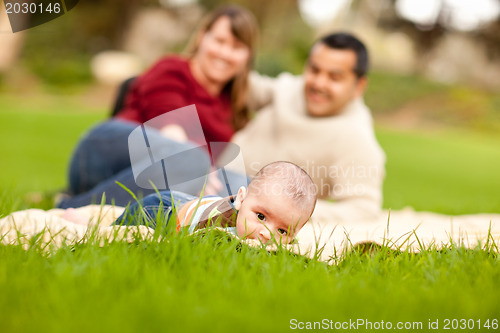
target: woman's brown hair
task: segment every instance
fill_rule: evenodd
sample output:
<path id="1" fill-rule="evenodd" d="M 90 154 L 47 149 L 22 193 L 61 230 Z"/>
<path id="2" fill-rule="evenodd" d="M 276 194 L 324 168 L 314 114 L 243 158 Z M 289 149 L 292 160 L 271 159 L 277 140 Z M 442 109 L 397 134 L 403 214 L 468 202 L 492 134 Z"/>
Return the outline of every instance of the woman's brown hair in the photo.
<path id="1" fill-rule="evenodd" d="M 231 24 L 231 33 L 250 49 L 250 56 L 244 70 L 227 83 L 224 88 L 224 92 L 230 95 L 233 115 L 233 125 L 236 130 L 240 129 L 245 126 L 249 119 L 249 112 L 246 104 L 248 89 L 248 77 L 254 61 L 256 45 L 257 43 L 258 27 L 253 14 L 244 8 L 236 5 L 229 5 L 220 7 L 209 13 L 202 22 L 200 26 L 186 47 L 186 51 L 189 56 L 193 56 L 197 52 L 200 36 L 210 30 L 216 21 L 222 17 L 229 17 Z"/>

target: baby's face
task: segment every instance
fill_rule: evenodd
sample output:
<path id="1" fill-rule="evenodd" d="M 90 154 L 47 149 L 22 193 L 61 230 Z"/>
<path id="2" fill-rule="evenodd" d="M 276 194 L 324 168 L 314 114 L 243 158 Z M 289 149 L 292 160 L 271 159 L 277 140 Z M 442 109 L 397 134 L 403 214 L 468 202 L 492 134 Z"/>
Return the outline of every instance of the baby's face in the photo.
<path id="1" fill-rule="evenodd" d="M 305 212 L 297 207 L 293 200 L 284 195 L 275 195 L 263 191 L 257 195 L 250 194 L 245 196 L 241 202 L 236 222 L 236 226 L 237 234 L 243 238 L 258 239 L 264 244 L 274 239 L 278 243 L 286 244 L 291 242 L 310 217 L 310 212 Z M 238 196 L 242 195 L 240 190 Z"/>

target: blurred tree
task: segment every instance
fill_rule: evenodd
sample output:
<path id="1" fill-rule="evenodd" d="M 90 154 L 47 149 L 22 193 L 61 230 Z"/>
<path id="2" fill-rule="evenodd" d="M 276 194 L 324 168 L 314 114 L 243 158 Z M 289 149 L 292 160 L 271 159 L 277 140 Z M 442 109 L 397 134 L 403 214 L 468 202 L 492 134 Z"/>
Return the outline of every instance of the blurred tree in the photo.
<path id="1" fill-rule="evenodd" d="M 412 21 L 410 21 L 398 15 L 395 4 L 397 0 L 375 0 L 379 4 L 374 6 L 373 2 L 369 4 L 365 1 L 357 0 L 353 0 L 352 5 L 358 13 L 363 19 L 370 18 L 374 25 L 384 30 L 393 32 L 396 31 L 406 34 L 414 42 L 415 50 L 419 56 L 417 60 L 417 71 L 422 71 L 426 64 L 426 59 L 425 55 L 436 46 L 439 41 L 446 33 L 446 28 L 442 25 L 441 20 L 437 20 L 436 24 L 428 25 L 420 25 Z"/>
<path id="2" fill-rule="evenodd" d="M 86 43 L 83 43 L 88 51 L 95 52 L 95 48 L 102 48 L 106 49 L 110 48 L 117 49 L 121 47 L 124 32 L 128 26 L 134 14 L 141 6 L 154 5 L 158 6 L 158 1 L 148 0 L 87 0 L 79 2 L 77 10 L 75 12 L 75 22 L 77 27 Z M 100 38 L 101 44 L 92 44 L 92 40 L 96 41 L 96 38 Z"/>
<path id="3" fill-rule="evenodd" d="M 475 37 L 486 45 L 487 45 L 487 49 L 489 58 L 493 60 L 493 59 L 500 60 L 500 18 L 492 22 L 491 22 L 482 28 L 472 33 Z"/>
<path id="4" fill-rule="evenodd" d="M 451 27 L 447 23 L 449 19 L 450 11 L 446 6 L 441 5 L 439 14 L 437 19 L 434 23 L 426 25 L 418 24 L 403 17 L 397 13 L 396 6 L 397 0 L 373 0 L 369 1 L 356 0 L 352 0 L 351 7 L 351 11 L 356 20 L 370 21 L 374 25 L 384 30 L 393 32 L 396 31 L 404 33 L 414 42 L 415 50 L 418 54 L 416 71 L 420 72 L 424 71 L 427 65 L 427 56 L 438 44 L 444 36 L 457 31 Z M 495 20 L 483 26 L 479 26 L 476 30 L 461 33 L 473 37 L 483 43 L 491 61 L 500 61 L 500 17 Z"/>
<path id="5" fill-rule="evenodd" d="M 91 55 L 104 50 L 122 48 L 125 34 L 133 16 L 138 10 L 148 6 L 158 7 L 169 3 L 161 0 L 83 0 L 68 14 L 35 29 L 28 30 L 28 36 L 24 50 L 24 61 L 37 74 L 50 82 L 65 84 L 73 78 L 77 80 L 91 77 L 85 67 Z M 300 73 L 316 32 L 302 20 L 297 0 L 236 0 L 232 1 L 216 0 L 197 0 L 205 10 L 210 10 L 222 4 L 233 3 L 239 4 L 247 8 L 255 14 L 261 30 L 260 40 L 256 68 L 263 73 L 273 75 L 286 70 L 295 73 Z M 418 25 L 398 15 L 395 8 L 396 0 L 352 0 L 351 11 L 341 19 L 351 25 L 361 22 L 390 31 L 399 31 L 405 33 L 414 41 L 419 63 L 417 70 L 423 71 L 426 65 L 427 56 L 451 29 L 441 23 L 446 21 L 444 17 L 435 24 L 427 26 Z M 500 18 L 487 25 L 467 34 L 486 45 L 490 60 L 500 59 Z M 188 13 L 171 8 L 166 9 L 177 15 L 189 15 Z"/>
<path id="6" fill-rule="evenodd" d="M 76 7 L 65 15 L 38 27 L 27 31 L 28 35 L 22 54 L 22 61 L 31 71 L 45 82 L 60 86 L 92 80 L 88 63 L 91 56 L 96 53 L 108 49 L 120 49 L 123 38 L 123 34 L 129 23 L 134 12 L 142 5 L 158 5 L 158 1 L 148 0 L 88 0 L 80 1 Z"/>

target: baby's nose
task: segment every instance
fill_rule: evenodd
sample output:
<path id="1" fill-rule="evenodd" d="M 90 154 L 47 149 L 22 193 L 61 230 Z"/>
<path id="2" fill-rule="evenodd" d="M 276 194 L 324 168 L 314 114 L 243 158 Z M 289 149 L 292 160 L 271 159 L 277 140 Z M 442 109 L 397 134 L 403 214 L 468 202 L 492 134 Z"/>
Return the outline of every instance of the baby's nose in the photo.
<path id="1" fill-rule="evenodd" d="M 263 243 L 267 243 L 271 238 L 271 233 L 268 228 L 267 228 L 263 225 L 260 229 L 258 233 L 259 238 Z"/>

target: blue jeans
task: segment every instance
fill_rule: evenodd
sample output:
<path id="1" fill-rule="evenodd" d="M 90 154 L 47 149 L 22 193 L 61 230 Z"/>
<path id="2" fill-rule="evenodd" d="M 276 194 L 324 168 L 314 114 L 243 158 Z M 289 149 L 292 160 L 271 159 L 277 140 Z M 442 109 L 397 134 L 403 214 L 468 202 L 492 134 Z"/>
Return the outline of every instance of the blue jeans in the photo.
<path id="1" fill-rule="evenodd" d="M 133 200 L 132 196 L 115 182 L 119 182 L 137 196 L 144 196 L 155 193 L 155 189 L 146 189 L 138 186 L 135 181 L 130 158 L 128 139 L 133 130 L 137 128 L 139 124 L 115 119 L 111 119 L 92 128 L 79 143 L 72 157 L 69 170 L 69 190 L 71 197 L 59 203 L 59 208 L 79 207 L 93 203 L 99 204 L 104 193 L 106 197 L 105 203 L 125 206 Z M 182 153 L 184 151 L 192 151 L 189 155 L 182 159 L 177 159 L 175 165 L 169 165 L 169 171 L 174 179 L 177 175 L 194 174 L 206 174 L 210 161 L 209 154 L 201 149 L 193 150 L 194 146 L 189 143 L 182 143 L 166 138 L 156 131 L 148 131 L 148 138 L 157 142 L 161 142 L 161 148 L 170 154 Z M 203 186 L 203 180 L 179 185 L 176 189 L 196 195 Z"/>
<path id="2" fill-rule="evenodd" d="M 189 201 L 197 199 L 197 197 L 184 193 L 176 191 L 170 191 L 162 191 L 146 196 L 141 202 L 137 202 L 128 207 L 124 213 L 113 223 L 116 225 L 146 225 L 155 229 L 158 222 L 162 223 L 162 227 L 165 228 L 172 214 L 172 207 L 180 207 Z"/>
<path id="3" fill-rule="evenodd" d="M 105 195 L 105 203 L 125 206 L 133 201 L 133 197 L 116 182 L 121 183 L 139 198 L 155 193 L 155 189 L 146 189 L 137 185 L 132 168 L 129 150 L 129 135 L 137 128 L 139 124 L 115 119 L 111 119 L 92 128 L 79 143 L 72 157 L 69 170 L 69 191 L 71 196 L 59 203 L 58 208 L 79 207 L 94 203 L 100 204 L 104 193 Z M 193 181 L 176 184 L 175 190 L 197 196 L 204 186 L 205 179 L 198 177 L 206 174 L 210 165 L 210 157 L 204 149 L 194 149 L 194 145 L 188 142 L 181 143 L 163 136 L 158 131 L 148 131 L 148 141 L 159 143 L 164 155 L 174 155 L 178 153 L 189 152 L 168 165 L 169 179 L 193 179 Z M 231 184 L 232 192 L 240 186 L 247 186 L 248 182 L 247 177 L 227 170 L 225 178 L 219 170 L 219 179 L 224 183 Z M 219 194 L 223 196 L 228 194 L 226 189 Z M 174 189 L 168 185 L 166 189 Z M 156 187 L 161 189 L 161 185 Z"/>

